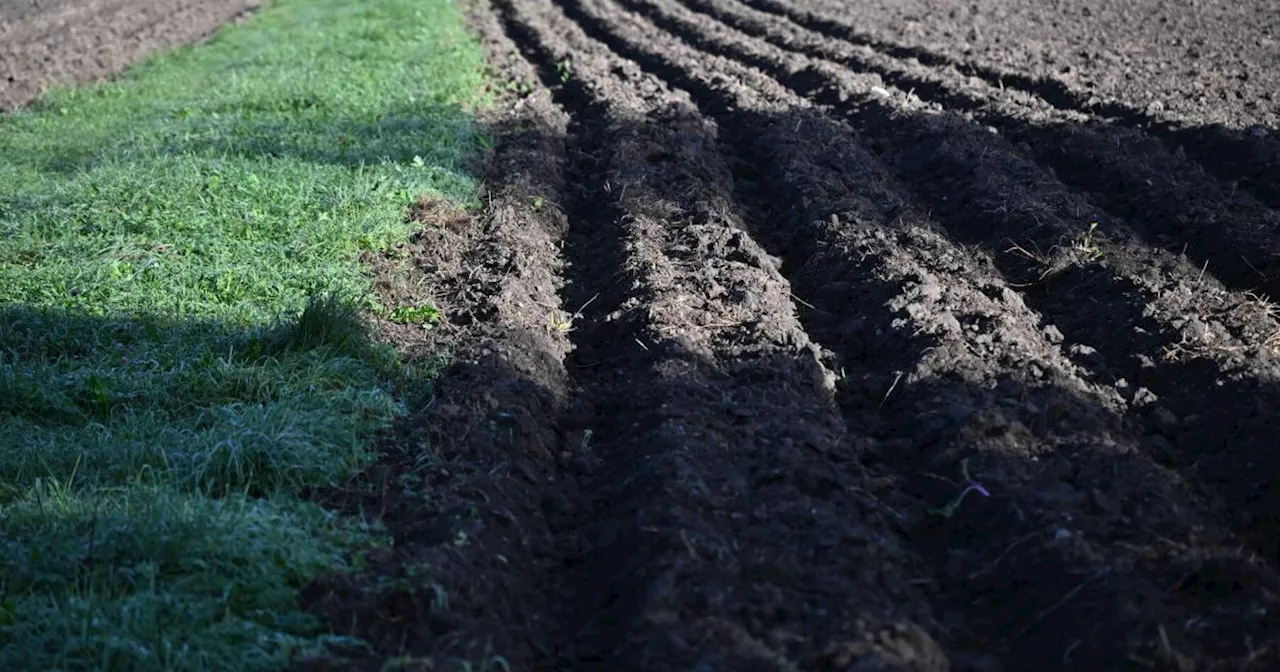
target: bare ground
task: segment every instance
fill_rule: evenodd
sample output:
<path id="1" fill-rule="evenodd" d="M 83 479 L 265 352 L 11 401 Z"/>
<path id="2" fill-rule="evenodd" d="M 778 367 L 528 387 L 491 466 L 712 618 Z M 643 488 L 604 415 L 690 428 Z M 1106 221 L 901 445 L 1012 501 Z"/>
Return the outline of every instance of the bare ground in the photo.
<path id="1" fill-rule="evenodd" d="M 1280 315 L 1268 299 L 1280 290 L 1280 182 L 1277 178 L 1274 11 L 1263 3 L 974 2 L 962 7 L 920 0 L 842 3 L 826 0 L 476 0 L 468 9 L 504 88 L 486 123 L 497 141 L 484 162 L 488 209 L 477 218 L 425 201 L 413 213 L 422 229 L 412 242 L 374 261 L 388 301 L 420 301 L 425 286 L 447 317 L 433 333 L 382 326 L 412 357 L 453 349 L 432 403 L 381 439 L 382 463 L 324 501 L 383 519 L 396 543 L 367 553 L 362 571 L 319 578 L 303 598 L 334 629 L 375 645 L 300 663 L 303 668 L 499 669 L 496 654 L 513 670 L 1267 670 L 1280 668 L 1280 468 L 1275 452 Z"/>
<path id="2" fill-rule="evenodd" d="M 27 0 L 9 0 L 0 4 L 0 112 L 28 105 L 50 86 L 80 84 L 105 80 L 152 53 L 208 38 L 221 25 L 244 16 L 260 4 L 259 0 Z"/>
<path id="3" fill-rule="evenodd" d="M 418 416 L 419 429 L 464 426 L 424 440 L 458 479 L 448 491 L 472 516 L 445 528 L 466 533 L 466 544 L 422 543 L 389 566 L 429 566 L 450 603 L 397 613 L 403 625 L 384 632 L 387 601 L 404 598 L 400 589 L 349 599 L 387 569 L 340 579 L 321 601 L 336 625 L 363 616 L 354 632 L 419 661 L 482 660 L 486 643 L 515 669 L 757 670 L 1266 669 L 1280 662 L 1278 631 L 1280 464 L 1270 453 L 1277 378 L 1277 213 L 1266 115 L 1243 127 L 1090 91 L 1036 69 L 1008 80 L 986 55 L 858 32 L 872 17 L 817 0 L 495 0 L 471 12 L 496 70 L 512 85 L 493 121 L 498 139 L 487 170 L 496 195 L 464 245 L 424 244 L 411 255 L 460 320 L 455 335 L 479 354 L 446 373 L 437 405 Z M 450 623 L 411 635 L 427 615 Z M 416 450 L 393 437 L 401 461 Z M 1248 106 L 1222 112 L 1238 122 Z"/>

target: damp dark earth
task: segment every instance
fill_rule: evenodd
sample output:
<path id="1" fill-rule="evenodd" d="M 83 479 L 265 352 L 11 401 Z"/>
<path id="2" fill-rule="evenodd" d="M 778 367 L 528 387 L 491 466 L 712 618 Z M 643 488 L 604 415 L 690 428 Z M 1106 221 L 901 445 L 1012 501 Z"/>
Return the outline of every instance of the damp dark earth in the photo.
<path id="1" fill-rule="evenodd" d="M 303 594 L 305 606 L 337 632 L 372 644 L 298 663 L 304 669 L 450 669 L 453 660 L 483 660 L 484 669 L 753 671 L 1280 670 L 1280 359 L 1280 68 L 1280 10 L 1272 2 L 837 0 L 469 0 L 462 5 L 489 58 L 498 103 L 486 112 L 485 209 L 472 214 L 426 199 L 413 209 L 414 240 L 372 260 L 382 296 L 430 298 L 442 316 L 431 332 L 383 324 L 382 336 L 412 358 L 452 352 L 431 401 L 377 439 L 381 461 L 344 488 L 313 493 L 328 506 L 380 518 L 396 541 L 353 571 L 319 577 Z M 0 36 L 36 25 L 20 8 L 0 10 Z M 0 85 L 0 103 L 20 98 L 28 85 Z M 219 3 L 230 16 L 249 3 Z"/>

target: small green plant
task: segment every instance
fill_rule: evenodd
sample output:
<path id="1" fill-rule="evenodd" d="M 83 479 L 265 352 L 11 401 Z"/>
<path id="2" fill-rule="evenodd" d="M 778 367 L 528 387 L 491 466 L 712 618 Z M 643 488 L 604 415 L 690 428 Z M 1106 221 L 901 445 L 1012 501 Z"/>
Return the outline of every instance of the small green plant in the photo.
<path id="1" fill-rule="evenodd" d="M 1074 249 L 1082 252 L 1086 260 L 1092 262 L 1098 261 L 1103 258 L 1104 253 L 1099 243 L 1098 222 L 1092 222 L 1087 230 L 1078 235 L 1075 242 Z"/>
<path id="2" fill-rule="evenodd" d="M 977 492 L 985 497 L 990 497 L 990 492 L 980 483 L 972 480 L 968 473 L 967 464 L 967 460 L 961 461 L 961 471 L 967 486 L 959 492 L 953 499 L 944 506 L 940 508 L 933 508 L 929 509 L 930 513 L 948 519 L 955 515 L 967 495 L 971 492 Z"/>
<path id="3" fill-rule="evenodd" d="M 566 58 L 557 62 L 556 66 L 559 78 L 561 83 L 567 83 L 572 76 L 572 64 L 571 59 Z"/>
<path id="4" fill-rule="evenodd" d="M 523 97 L 530 95 L 536 90 L 536 84 L 533 80 L 519 79 L 503 80 L 499 86 L 500 90 L 507 92 L 513 92 Z M 489 77 L 493 79 L 497 79 L 501 78 L 501 73 L 487 69 L 486 70 Z"/>
<path id="5" fill-rule="evenodd" d="M 533 210 L 536 212 L 541 212 L 545 204 L 544 199 L 540 196 L 533 198 L 532 203 Z"/>
<path id="6" fill-rule="evenodd" d="M 574 316 L 562 316 L 558 313 L 554 313 L 548 316 L 548 321 L 550 329 L 555 333 L 562 334 L 567 334 L 572 331 Z"/>
<path id="7" fill-rule="evenodd" d="M 432 329 L 441 321 L 442 315 L 438 308 L 432 304 L 428 303 L 416 306 L 400 306 L 390 311 L 388 317 L 390 321 L 402 324 L 419 324 L 425 329 Z"/>

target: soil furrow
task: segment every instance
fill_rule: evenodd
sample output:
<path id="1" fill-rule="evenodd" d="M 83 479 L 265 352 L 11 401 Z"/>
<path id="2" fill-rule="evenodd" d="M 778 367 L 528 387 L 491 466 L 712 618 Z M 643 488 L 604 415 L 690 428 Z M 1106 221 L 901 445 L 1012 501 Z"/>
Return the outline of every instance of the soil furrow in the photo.
<path id="1" fill-rule="evenodd" d="M 928 49 L 892 42 L 861 31 L 835 15 L 845 14 L 821 1 L 808 3 L 808 7 L 799 7 L 783 0 L 740 0 L 746 5 L 787 19 L 810 30 L 905 61 L 915 61 L 927 67 L 943 68 L 977 77 L 987 84 L 1001 89 L 1013 88 L 1035 97 L 1060 110 L 1100 115 L 1123 120 L 1135 126 L 1148 127 L 1157 121 L 1143 111 L 1117 101 L 1102 101 L 1091 95 L 1072 89 L 1062 82 L 1041 77 L 1031 77 L 1016 71 L 985 66 L 971 61 L 957 59 Z"/>
<path id="2" fill-rule="evenodd" d="M 43 7 L 17 11 L 12 21 L 0 24 L 0 112 L 27 105 L 49 87 L 105 80 L 147 55 L 185 43 L 197 42 L 210 36 L 221 25 L 241 18 L 258 7 L 258 0 L 225 0 L 218 2 L 197 2 L 186 0 L 148 2 L 120 0 L 115 2 L 52 2 Z"/>
<path id="3" fill-rule="evenodd" d="M 394 544 L 360 550 L 347 572 L 316 578 L 302 602 L 332 630 L 370 643 L 299 662 L 297 670 L 478 669 L 988 671 L 1003 670 L 1280 670 L 1280 456 L 1271 437 L 1280 431 L 1280 308 L 1252 292 L 1280 296 L 1280 77 L 1280 14 L 1264 0 L 971 0 L 464 0 L 501 87 L 480 120 L 493 142 L 478 170 L 486 186 L 481 216 L 426 198 L 409 213 L 420 226 L 410 243 L 370 259 L 381 301 L 390 307 L 435 305 L 442 317 L 433 330 L 379 320 L 380 333 L 412 358 L 455 354 L 412 416 L 378 438 L 378 462 L 341 487 L 310 494 L 330 508 L 384 522 Z M 203 36 L 257 6 L 256 0 L 24 0 L 0 6 L 0 110 L 26 105 L 47 85 L 105 79 L 143 55 Z"/>
<path id="4" fill-rule="evenodd" d="M 1131 107 L 1115 101 L 1100 101 L 1089 95 L 1072 90 L 1062 82 L 1041 78 L 1033 78 L 1018 72 L 984 66 L 970 61 L 964 61 L 926 49 L 892 42 L 861 31 L 833 15 L 835 9 L 822 2 L 811 2 L 808 7 L 799 7 L 783 0 L 742 0 L 743 3 L 759 10 L 784 17 L 808 29 L 903 60 L 914 60 L 926 66 L 950 68 L 960 72 L 967 72 L 998 88 L 1014 87 L 1043 100 L 1058 109 L 1098 113 L 1108 116 L 1124 118 L 1142 125 L 1150 123 L 1143 113 Z"/>
<path id="5" fill-rule="evenodd" d="M 1242 405 L 1231 400 L 1261 398 L 1260 404 L 1280 403 L 1274 347 L 1278 328 L 1269 304 L 1255 297 L 1228 292 L 1183 257 L 1151 249 L 1123 223 L 1060 185 L 998 136 L 953 115 L 931 114 L 910 96 L 885 96 L 874 81 L 764 45 L 718 24 L 699 30 L 696 15 L 680 16 L 680 8 L 630 0 L 660 14 L 681 36 L 715 53 L 743 58 L 810 96 L 844 110 L 960 241 L 986 247 L 1010 281 L 1026 288 L 1027 299 L 1074 343 L 1074 360 L 1093 371 L 1096 380 L 1116 385 L 1153 436 L 1155 455 L 1180 469 L 1236 518 L 1236 527 L 1263 555 L 1276 561 L 1280 546 L 1265 514 L 1280 496 L 1271 484 L 1277 467 L 1265 447 L 1272 423 L 1262 406 Z M 1202 450 L 1170 450 L 1162 437 L 1211 445 L 1210 460 L 1195 466 L 1220 465 L 1212 475 L 1187 472 L 1188 455 L 1205 456 Z M 1229 477 L 1226 466 L 1241 459 L 1264 470 Z M 1202 403 L 1207 392 L 1220 402 L 1204 413 Z M 1193 417 L 1193 429 L 1168 419 Z M 1077 222 L 1099 222 L 1100 233 Z M 1202 389 L 1187 384 L 1197 380 Z"/>
<path id="6" fill-rule="evenodd" d="M 1195 614 L 1204 607 L 1193 579 L 1202 568 L 1187 566 L 1180 553 L 1210 558 L 1256 584 L 1275 585 L 1274 572 L 1229 549 L 1230 537 L 1205 522 L 1216 509 L 1204 507 L 1168 472 L 1145 458 L 1140 439 L 1118 416 L 1126 406 L 1109 391 L 1081 383 L 1050 342 L 1056 330 L 1037 331 L 1033 319 L 1012 317 L 1000 306 L 981 319 L 964 309 L 945 311 L 953 278 L 982 277 L 972 261 L 960 264 L 924 292 L 906 282 L 899 301 L 871 302 L 877 291 L 856 280 L 854 300 L 863 311 L 874 305 L 894 312 L 860 318 L 881 332 L 851 350 L 865 361 L 893 360 L 894 345 L 927 334 L 939 340 L 913 353 L 909 345 L 904 360 L 918 359 L 899 385 L 889 387 L 897 415 L 890 423 L 868 421 L 866 425 L 888 427 L 883 438 L 928 423 L 942 429 L 899 447 L 890 442 L 883 467 L 893 470 L 953 468 L 962 456 L 1001 483 L 1000 509 L 976 504 L 983 521 L 945 522 L 939 537 L 921 533 L 916 540 L 939 563 L 976 562 L 958 575 L 941 568 L 943 590 L 959 605 L 971 599 L 983 604 L 984 614 L 964 606 L 966 621 L 982 642 L 1003 641 L 1020 661 L 1037 660 L 1035 667 L 1116 666 L 1127 654 L 1163 657 L 1228 651 L 1245 659 L 1247 643 L 1238 636 L 1230 644 L 1183 627 L 1170 645 L 1153 636 L 1164 617 L 1149 612 L 1136 619 L 1109 611 L 1141 594 L 1160 601 L 1165 614 Z M 742 67 L 717 56 L 694 52 L 609 2 L 568 3 L 568 13 L 598 39 L 692 93 L 705 108 L 716 113 L 735 142 L 764 151 L 751 162 L 767 183 L 775 179 L 783 193 L 809 196 L 778 211 L 819 215 L 807 229 L 854 230 L 870 219 L 869 235 L 846 237 L 844 266 L 877 265 L 876 257 L 902 260 L 901 254 L 862 242 L 885 234 L 874 215 L 885 195 L 874 191 L 834 220 L 821 216 L 824 196 L 879 183 L 855 172 L 831 181 L 832 166 L 878 165 L 870 155 L 837 140 L 848 131 L 832 130 L 823 137 L 821 117 L 789 119 L 771 126 L 750 113 L 763 100 L 780 97 Z M 1239 600 L 1232 625 L 1262 636 L 1270 622 L 1249 606 L 1270 603 L 1268 592 L 1253 592 Z M 1088 529 L 1061 528 L 1062 514 L 1075 506 L 1104 511 L 1114 502 L 1115 522 Z M 928 226 L 896 232 L 889 248 L 930 249 Z M 1013 540 L 1034 540 L 1014 552 L 1007 574 L 978 580 Z M 1033 577 L 1057 576 L 1070 588 L 1056 594 L 1029 589 Z M 903 477 L 902 488 L 911 495 L 939 497 L 940 491 Z M 1050 628 L 1026 615 L 1052 607 L 1059 620 Z M 925 519 L 922 500 L 909 498 L 906 509 Z M 1140 568 L 1120 578 L 1110 572 L 1115 563 Z M 808 125 L 820 141 L 810 144 L 795 137 Z M 935 269 L 918 262 L 898 277 L 922 277 L 920 268 Z M 954 319 L 955 329 L 927 323 L 936 310 L 943 326 Z M 985 369 L 976 391 L 963 384 Z M 807 170 L 819 170 L 808 184 L 795 176 Z M 1032 354 L 1018 353 L 1010 343 L 1030 344 Z M 958 422 L 944 419 L 946 409 L 957 409 Z M 1006 400 L 984 402 L 991 389 Z M 848 153 L 831 156 L 822 150 L 833 146 Z M 933 247 L 950 245 L 942 238 L 934 238 Z M 888 403 L 880 396 L 877 413 Z"/>
<path id="7" fill-rule="evenodd" d="M 383 333 L 411 357 L 434 357 L 447 344 L 454 360 L 437 378 L 434 400 L 381 440 L 379 464 L 346 490 L 355 502 L 337 502 L 363 515 L 378 513 L 396 543 L 369 555 L 366 568 L 356 574 L 321 578 L 303 595 L 310 609 L 327 620 L 337 634 L 357 636 L 377 647 L 343 663 L 342 669 L 382 670 L 389 661 L 413 659 L 439 670 L 484 663 L 495 649 L 520 670 L 542 654 L 542 627 L 527 597 L 545 591 L 559 561 L 550 528 L 560 500 L 573 491 L 575 459 L 560 432 L 559 421 L 577 389 L 565 366 L 572 345 L 561 325 L 571 321 L 561 303 L 566 268 L 561 248 L 569 224 L 563 209 L 569 172 L 565 140 L 568 119 L 543 89 L 501 92 L 496 106 L 482 120 L 496 144 L 484 164 L 486 210 L 479 220 L 425 200 L 411 213 L 421 226 L 411 242 L 374 260 L 380 297 L 391 305 L 421 305 L 428 297 L 443 315 L 441 324 L 428 333 L 416 325 L 379 324 Z M 472 26 L 483 39 L 489 59 L 503 78 L 527 82 L 536 75 L 504 35 L 484 0 L 472 0 Z"/>
<path id="8" fill-rule="evenodd" d="M 1280 142 L 1261 125 L 1242 131 L 1219 126 L 1196 126 L 1155 108 L 1142 109 L 1116 100 L 1101 101 L 1092 93 L 1076 89 L 1061 81 L 1043 76 L 1033 77 L 1008 69 L 986 67 L 969 60 L 960 60 L 922 48 L 902 45 L 865 34 L 837 16 L 849 15 L 847 6 L 815 0 L 802 7 L 785 0 L 742 0 L 747 6 L 779 16 L 815 32 L 907 62 L 914 61 L 924 66 L 946 70 L 964 76 L 976 76 L 989 87 L 1002 92 L 1015 89 L 1043 101 L 1057 110 L 1087 115 L 1107 124 L 1121 124 L 1159 137 L 1179 153 L 1184 152 L 1210 169 L 1220 178 L 1251 192 L 1272 208 L 1280 208 L 1280 183 L 1274 177 L 1280 173 Z"/>
<path id="9" fill-rule="evenodd" d="M 1280 288 L 1280 213 L 1206 174 L 1202 168 L 1140 131 L 1108 126 L 1089 116 L 1063 115 L 1034 98 L 974 82 L 959 74 L 899 63 L 874 52 L 870 54 L 732 0 L 684 0 L 693 9 L 781 49 L 876 75 L 888 85 L 942 109 L 964 111 L 966 117 L 996 129 L 1022 152 L 1056 171 L 1055 176 L 1074 188 L 1096 195 L 1102 207 L 1128 218 L 1149 243 L 1182 252 L 1209 268 L 1209 272 L 1233 287 L 1275 295 Z M 674 19 L 664 14 L 653 18 L 661 25 Z"/>
<path id="10" fill-rule="evenodd" d="M 626 241 L 627 256 L 616 282 L 623 292 L 609 310 L 588 317 L 576 363 L 593 371 L 595 407 L 590 429 L 598 463 L 574 507 L 576 520 L 561 531 L 575 540 L 566 552 L 567 592 L 557 600 L 559 659 L 549 664 L 608 664 L 611 669 L 671 669 L 696 665 L 740 669 L 787 669 L 797 657 L 805 665 L 843 645 L 890 662 L 913 658 L 935 670 L 941 653 L 915 621 L 928 616 L 895 610 L 909 586 L 899 567 L 909 557 L 883 519 L 850 519 L 849 512 L 866 508 L 865 475 L 842 440 L 843 428 L 830 396 L 830 381 L 794 314 L 789 288 L 770 257 L 746 234 L 733 200 L 732 180 L 709 125 L 682 94 L 669 90 L 584 36 L 549 2 L 503 6 L 504 17 L 545 68 L 554 65 L 563 73 L 562 99 L 574 115 L 601 125 L 594 151 L 614 212 L 578 234 L 582 251 L 612 236 Z M 834 541 L 817 547 L 805 543 L 817 535 Z M 609 322 L 630 323 L 616 331 Z"/>

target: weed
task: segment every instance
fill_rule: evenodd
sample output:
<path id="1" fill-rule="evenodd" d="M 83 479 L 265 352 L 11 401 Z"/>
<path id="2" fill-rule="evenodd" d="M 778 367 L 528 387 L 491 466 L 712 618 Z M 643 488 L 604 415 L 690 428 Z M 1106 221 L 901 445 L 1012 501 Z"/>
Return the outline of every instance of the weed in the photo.
<path id="1" fill-rule="evenodd" d="M 977 492 L 985 497 L 990 497 L 990 492 L 980 483 L 972 480 L 968 473 L 967 464 L 967 460 L 961 461 L 961 469 L 966 485 L 953 499 L 941 508 L 933 508 L 929 509 L 929 513 L 946 518 L 951 518 L 958 510 L 966 496 L 971 492 Z"/>
<path id="2" fill-rule="evenodd" d="M 550 330 L 559 334 L 567 334 L 573 330 L 573 316 L 562 316 L 562 313 L 557 312 L 548 316 L 548 322 Z"/>
<path id="3" fill-rule="evenodd" d="M 424 329 L 430 329 L 437 325 L 442 318 L 442 314 L 437 307 L 430 303 L 413 306 L 400 306 L 390 311 L 387 318 L 393 322 L 404 324 L 418 324 Z"/>
<path id="4" fill-rule="evenodd" d="M 1101 237 L 1097 230 L 1098 226 L 1098 222 L 1092 222 L 1087 230 L 1077 235 L 1073 249 L 1082 254 L 1085 261 L 1090 262 L 1100 261 L 1105 255 L 1100 243 Z"/>
<path id="5" fill-rule="evenodd" d="M 356 300 L 333 292 L 312 295 L 298 318 L 280 327 L 265 340 L 269 352 L 276 354 L 291 351 L 303 351 L 326 347 L 339 354 L 360 358 L 368 354 L 369 334 L 358 310 Z"/>

